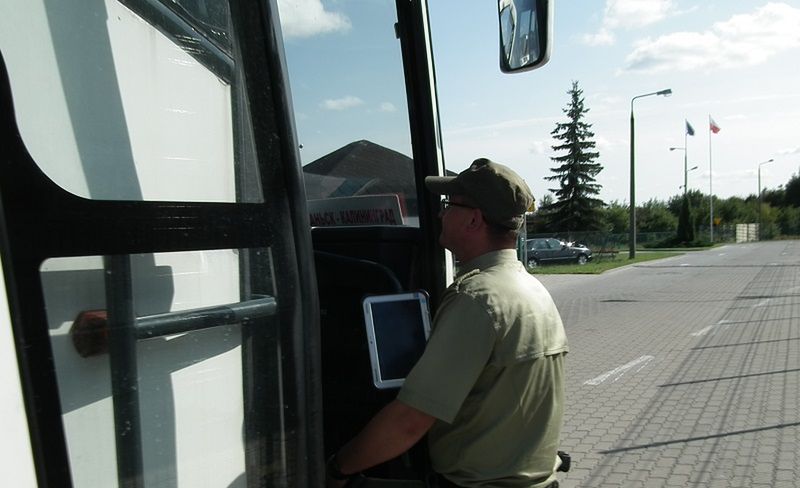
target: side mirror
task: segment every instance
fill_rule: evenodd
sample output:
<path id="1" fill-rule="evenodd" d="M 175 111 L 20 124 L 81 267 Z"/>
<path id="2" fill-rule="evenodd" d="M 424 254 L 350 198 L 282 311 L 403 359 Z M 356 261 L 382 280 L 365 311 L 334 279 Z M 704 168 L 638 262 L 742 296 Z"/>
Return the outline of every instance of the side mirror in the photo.
<path id="1" fill-rule="evenodd" d="M 498 12 L 500 31 L 500 67 L 503 72 L 508 73 L 527 71 L 543 66 L 549 60 L 552 37 L 553 15 L 554 6 L 552 0 L 498 0 Z"/>

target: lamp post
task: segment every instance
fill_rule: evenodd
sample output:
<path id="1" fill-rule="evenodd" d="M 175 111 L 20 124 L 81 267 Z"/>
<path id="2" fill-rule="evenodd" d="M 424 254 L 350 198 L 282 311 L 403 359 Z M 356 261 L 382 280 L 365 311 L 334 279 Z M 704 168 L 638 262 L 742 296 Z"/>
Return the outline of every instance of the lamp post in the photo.
<path id="1" fill-rule="evenodd" d="M 669 150 L 672 151 L 679 150 L 684 152 L 684 184 L 683 186 L 684 190 L 684 194 L 686 194 L 686 190 L 688 181 L 688 164 L 687 160 L 688 160 L 686 147 L 670 147 Z"/>
<path id="2" fill-rule="evenodd" d="M 685 178 L 686 184 L 687 185 L 681 185 L 680 184 L 679 189 L 684 189 L 684 193 L 686 193 L 686 189 L 688 184 L 688 179 Z M 698 169 L 698 166 L 693 166 L 693 167 L 688 169 L 687 173 Z"/>
<path id="3" fill-rule="evenodd" d="M 769 160 L 762 162 L 758 164 L 758 199 L 759 221 L 758 236 L 760 242 L 762 239 L 762 199 L 761 176 L 761 166 L 770 163 L 774 161 L 774 159 L 769 159 Z"/>
<path id="4" fill-rule="evenodd" d="M 634 110 L 634 101 L 639 98 L 658 95 L 663 96 L 669 96 L 672 92 L 670 88 L 636 96 L 631 99 L 630 126 L 630 200 L 629 223 L 629 259 L 635 258 L 636 248 L 636 228 L 635 183 L 635 133 Z"/>

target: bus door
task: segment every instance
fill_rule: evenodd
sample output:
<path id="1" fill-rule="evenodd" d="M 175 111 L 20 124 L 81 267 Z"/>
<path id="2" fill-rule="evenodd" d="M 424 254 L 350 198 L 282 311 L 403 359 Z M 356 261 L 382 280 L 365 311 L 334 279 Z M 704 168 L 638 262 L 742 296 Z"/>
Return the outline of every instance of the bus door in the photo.
<path id="1" fill-rule="evenodd" d="M 379 0 L 367 2 L 324 3 L 322 11 L 306 12 L 297 1 L 280 2 L 281 20 L 307 198 L 320 303 L 325 453 L 330 456 L 355 435 L 380 408 L 394 398 L 398 390 L 379 390 L 373 385 L 361 301 L 367 295 L 397 293 L 422 289 L 430 293 L 434 307 L 446 281 L 445 254 L 438 245 L 438 198 L 423 191 L 424 176 L 441 174 L 442 167 L 426 1 Z M 369 472 L 375 477 L 419 478 L 423 466 L 413 461 L 414 453 Z"/>
<path id="2" fill-rule="evenodd" d="M 3 338 L 12 330 L 35 471 L 40 487 L 204 487 L 321 486 L 322 467 L 316 297 L 310 237 L 274 2 L 151 0 L 99 0 L 77 4 L 46 0 L 10 0 L 0 4 L 0 251 L 9 321 L 1 320 Z M 14 485 L 16 467 L 3 465 L 3 479 Z M 17 447 L 3 445 L 2 453 Z"/>

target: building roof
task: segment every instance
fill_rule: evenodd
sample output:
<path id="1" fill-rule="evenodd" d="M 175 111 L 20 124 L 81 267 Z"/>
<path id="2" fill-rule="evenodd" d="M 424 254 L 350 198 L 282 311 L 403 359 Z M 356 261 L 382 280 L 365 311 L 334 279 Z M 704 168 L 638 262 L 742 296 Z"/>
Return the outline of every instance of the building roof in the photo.
<path id="1" fill-rule="evenodd" d="M 360 140 L 351 143 L 308 164 L 303 169 L 306 174 L 306 189 L 309 199 L 392 193 L 402 194 L 407 199 L 416 197 L 414 178 L 413 159 L 393 150 L 366 140 Z"/>

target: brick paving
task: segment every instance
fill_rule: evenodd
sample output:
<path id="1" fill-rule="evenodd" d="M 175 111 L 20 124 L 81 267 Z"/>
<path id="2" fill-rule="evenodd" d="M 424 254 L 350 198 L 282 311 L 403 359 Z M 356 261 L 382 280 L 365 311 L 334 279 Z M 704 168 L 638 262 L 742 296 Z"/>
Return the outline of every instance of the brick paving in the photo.
<path id="1" fill-rule="evenodd" d="M 800 487 L 800 260 L 800 241 L 780 241 L 767 243 L 732 245 L 608 272 L 598 276 L 543 275 L 538 277 L 552 293 L 564 320 L 569 338 L 567 406 L 561 446 L 573 456 L 573 471 L 559 476 L 563 487 L 670 487 L 674 486 L 745 487 Z"/>

